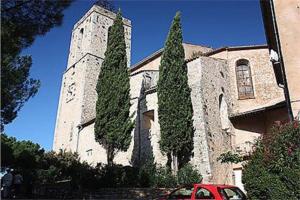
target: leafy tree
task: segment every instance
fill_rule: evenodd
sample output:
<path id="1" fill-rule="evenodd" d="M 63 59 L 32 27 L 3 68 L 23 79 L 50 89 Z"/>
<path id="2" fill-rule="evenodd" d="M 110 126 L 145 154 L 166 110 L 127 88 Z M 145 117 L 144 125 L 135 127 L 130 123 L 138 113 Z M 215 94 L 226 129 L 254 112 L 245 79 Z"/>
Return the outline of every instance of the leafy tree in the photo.
<path id="1" fill-rule="evenodd" d="M 158 85 L 157 91 L 158 95 L 158 113 L 161 132 L 160 148 L 164 152 L 168 154 L 172 162 L 172 167 L 175 172 L 177 172 L 178 168 L 188 161 L 193 147 L 193 135 L 194 131 L 192 118 L 193 112 L 190 94 L 190 89 L 188 85 L 187 68 L 185 62 L 184 50 L 182 44 L 183 40 L 180 19 L 180 13 L 177 13 L 172 23 L 165 45 L 161 61 Z"/>
<path id="2" fill-rule="evenodd" d="M 1 166 L 4 167 L 12 166 L 14 161 L 13 148 L 13 146 L 17 139 L 9 137 L 5 134 L 1 134 Z"/>
<path id="3" fill-rule="evenodd" d="M 58 181 L 65 180 L 70 180 L 71 186 L 78 189 L 85 188 L 94 188 L 99 185 L 100 175 L 99 169 L 91 166 L 85 162 L 80 162 L 78 154 L 74 153 L 61 151 L 57 153 L 53 152 L 49 152 L 45 153 L 43 149 L 39 145 L 29 141 L 19 141 L 13 137 L 9 137 L 5 134 L 1 134 L 1 167 L 9 167 L 17 170 L 24 176 L 24 184 L 28 186 L 33 184 L 37 185 L 44 184 L 52 184 Z"/>
<path id="4" fill-rule="evenodd" d="M 14 143 L 13 148 L 14 152 L 13 152 L 15 160 L 14 161 L 14 167 L 16 168 L 20 168 L 28 170 L 35 169 L 39 167 L 39 164 L 43 157 L 44 151 L 39 145 L 30 141 L 18 141 Z"/>
<path id="5" fill-rule="evenodd" d="M 61 25 L 63 16 L 63 10 L 69 6 L 72 0 L 51 1 L 43 0 L 8 0 L 6 1 L 1 1 L 1 43 L 2 47 L 1 56 L 1 78 L 2 82 L 1 101 L 1 130 L 3 130 L 3 126 L 13 121 L 16 117 L 18 112 L 27 100 L 36 94 L 40 85 L 39 81 L 28 77 L 32 61 L 30 56 L 20 56 L 21 51 L 32 44 L 37 36 L 46 34 L 53 27 Z"/>
<path id="6" fill-rule="evenodd" d="M 94 129 L 95 129 L 95 140 L 105 147 L 107 154 L 107 161 L 108 165 L 112 165 L 115 154 L 119 151 L 126 151 L 130 145 L 131 137 L 131 132 L 135 123 L 131 119 L 129 110 L 130 108 L 130 95 L 129 74 L 127 66 L 126 47 L 125 43 L 124 30 L 121 13 L 119 11 L 113 24 L 109 29 L 108 42 L 107 49 L 105 53 L 105 58 L 102 64 L 101 73 L 99 74 L 97 86 L 96 88 L 98 95 L 96 106 L 96 116 Z"/>
<path id="7" fill-rule="evenodd" d="M 9 167 L 18 170 L 23 176 L 24 181 L 23 186 L 28 189 L 29 194 L 31 190 L 28 188 L 31 188 L 33 181 L 37 179 L 36 173 L 38 169 L 43 158 L 44 150 L 37 144 L 33 143 L 30 141 L 18 141 L 13 137 L 9 137 L 5 134 L 1 134 L 1 167 Z"/>
<path id="8" fill-rule="evenodd" d="M 296 121 L 291 123 L 278 125 L 269 133 L 263 136 L 263 137 L 255 146 L 255 151 L 251 157 L 250 161 L 245 165 L 242 180 L 247 191 L 247 195 L 252 199 L 300 199 L 300 131 L 299 122 Z"/>
<path id="9" fill-rule="evenodd" d="M 2 63 L 1 74 L 2 86 L 1 97 L 2 101 L 1 102 L 1 129 L 3 130 L 3 125 L 9 123 L 16 118 L 18 112 L 24 104 L 29 98 L 34 96 L 37 92 L 40 85 L 40 81 L 35 79 L 29 78 L 29 73 L 32 62 L 31 56 L 18 56 L 14 59 L 10 61 L 3 57 Z"/>
<path id="10" fill-rule="evenodd" d="M 33 143 L 30 141 L 18 141 L 13 137 L 9 137 L 5 134 L 1 134 L 1 165 L 5 167 L 10 167 L 22 169 L 33 169 L 37 168 L 43 156 L 44 150 L 37 144 Z"/>

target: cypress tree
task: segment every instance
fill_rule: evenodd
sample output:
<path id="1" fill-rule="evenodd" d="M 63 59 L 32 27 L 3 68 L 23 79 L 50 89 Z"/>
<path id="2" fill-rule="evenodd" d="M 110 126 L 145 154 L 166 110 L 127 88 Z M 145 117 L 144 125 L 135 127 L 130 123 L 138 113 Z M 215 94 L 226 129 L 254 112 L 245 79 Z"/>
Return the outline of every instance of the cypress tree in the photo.
<path id="1" fill-rule="evenodd" d="M 103 145 L 107 153 L 107 162 L 110 167 L 113 163 L 114 157 L 118 151 L 126 151 L 130 145 L 131 137 L 131 132 L 135 123 L 131 120 L 130 111 L 130 91 L 129 74 L 127 66 L 126 47 L 125 43 L 124 30 L 121 13 L 119 11 L 113 24 L 109 29 L 107 49 L 105 53 L 105 58 L 102 64 L 101 72 L 100 72 L 96 88 L 98 94 L 98 98 L 96 104 L 96 116 L 94 129 L 95 131 L 95 137 L 96 141 Z"/>
<path id="2" fill-rule="evenodd" d="M 182 43 L 183 40 L 180 19 L 180 14 L 178 11 L 172 23 L 165 45 L 159 70 L 160 71 L 157 89 L 158 99 L 158 114 L 161 132 L 160 149 L 168 155 L 169 159 L 172 163 L 172 168 L 175 173 L 177 173 L 178 169 L 189 160 L 193 146 L 193 135 L 194 131 L 192 118 L 193 112 L 190 94 L 190 89 L 188 85 L 187 69 L 185 61 L 184 49 Z"/>

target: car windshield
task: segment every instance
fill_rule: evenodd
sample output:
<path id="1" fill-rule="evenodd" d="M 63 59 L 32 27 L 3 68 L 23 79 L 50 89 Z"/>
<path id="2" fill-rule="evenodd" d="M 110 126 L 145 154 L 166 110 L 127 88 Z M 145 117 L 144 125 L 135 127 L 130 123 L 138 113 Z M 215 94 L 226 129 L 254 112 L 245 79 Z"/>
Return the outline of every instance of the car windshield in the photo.
<path id="1" fill-rule="evenodd" d="M 191 198 L 191 195 L 193 191 L 194 187 L 192 186 L 184 186 L 186 187 L 182 187 L 178 189 L 177 189 L 170 194 L 168 199 L 184 199 Z"/>
<path id="2" fill-rule="evenodd" d="M 230 187 L 232 188 L 218 188 L 219 191 L 223 197 L 227 200 L 245 200 L 247 199 L 246 196 L 239 188 L 235 187 Z"/>

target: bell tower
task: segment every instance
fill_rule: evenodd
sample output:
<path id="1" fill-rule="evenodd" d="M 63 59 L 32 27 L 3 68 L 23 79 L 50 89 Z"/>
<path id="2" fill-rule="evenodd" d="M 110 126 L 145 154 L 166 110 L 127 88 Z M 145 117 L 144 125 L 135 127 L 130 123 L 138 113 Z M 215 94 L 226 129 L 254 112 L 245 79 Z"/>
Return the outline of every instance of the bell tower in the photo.
<path id="1" fill-rule="evenodd" d="M 74 26 L 72 32 L 70 48 L 67 67 L 63 74 L 55 129 L 53 145 L 53 150 L 57 151 L 61 149 L 69 151 L 76 152 L 78 147 L 79 132 L 83 124 L 92 123 L 95 117 L 95 107 L 97 96 L 96 87 L 98 76 L 101 70 L 101 66 L 104 59 L 104 55 L 107 46 L 108 28 L 113 24 L 116 14 L 101 7 L 96 5 L 94 5 Z M 123 19 L 125 33 L 125 37 L 127 56 L 128 61 L 127 65 L 130 66 L 131 32 L 131 23 L 128 19 Z"/>

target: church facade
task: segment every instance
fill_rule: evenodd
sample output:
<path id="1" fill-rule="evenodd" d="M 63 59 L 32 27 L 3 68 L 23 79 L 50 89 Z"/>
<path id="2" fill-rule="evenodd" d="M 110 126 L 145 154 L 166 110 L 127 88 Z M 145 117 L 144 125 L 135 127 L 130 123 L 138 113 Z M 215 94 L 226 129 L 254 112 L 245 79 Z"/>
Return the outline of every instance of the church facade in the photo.
<path id="1" fill-rule="evenodd" d="M 184 43 L 184 47 L 188 74 L 188 83 L 191 89 L 191 96 L 193 108 L 194 142 L 194 148 L 191 162 L 204 178 L 204 182 L 235 184 L 241 187 L 241 175 L 242 163 L 236 164 L 221 164 L 217 159 L 222 153 L 233 151 L 247 156 L 252 150 L 252 145 L 258 137 L 269 131 L 274 121 L 286 120 L 286 113 L 283 91 L 277 84 L 269 57 L 269 52 L 266 45 L 241 46 L 213 49 L 209 47 Z M 70 50 L 67 67 L 63 75 L 53 145 L 53 150 L 57 152 L 61 149 L 78 153 L 81 159 L 95 166 L 98 162 L 106 163 L 106 150 L 94 140 L 94 131 L 95 109 L 97 94 L 95 89 L 97 81 L 106 48 L 108 27 L 112 25 L 115 14 L 95 5 L 75 24 L 72 32 Z M 119 152 L 114 159 L 116 163 L 126 165 L 137 165 L 142 163 L 152 154 L 156 163 L 163 165 L 167 162 L 166 155 L 162 154 L 159 147 L 160 133 L 156 87 L 158 79 L 160 61 L 163 49 L 158 50 L 135 65 L 130 66 L 131 20 L 123 19 L 124 24 L 128 63 L 130 74 L 131 111 L 134 115 L 135 127 L 132 133 L 132 139 L 129 149 L 125 152 Z"/>

